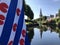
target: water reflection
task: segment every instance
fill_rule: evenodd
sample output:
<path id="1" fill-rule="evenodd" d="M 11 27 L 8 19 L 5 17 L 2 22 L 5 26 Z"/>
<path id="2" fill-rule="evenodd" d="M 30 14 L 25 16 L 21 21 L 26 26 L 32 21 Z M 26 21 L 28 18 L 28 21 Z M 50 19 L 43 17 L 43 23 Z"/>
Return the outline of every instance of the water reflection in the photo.
<path id="1" fill-rule="evenodd" d="M 31 43 L 31 45 L 60 45 L 60 29 L 57 27 L 52 27 L 54 26 L 50 27 L 52 26 L 49 27 L 45 25 L 41 25 L 43 26 L 36 27 L 32 27 L 28 28 L 28 34 L 29 40 Z"/>

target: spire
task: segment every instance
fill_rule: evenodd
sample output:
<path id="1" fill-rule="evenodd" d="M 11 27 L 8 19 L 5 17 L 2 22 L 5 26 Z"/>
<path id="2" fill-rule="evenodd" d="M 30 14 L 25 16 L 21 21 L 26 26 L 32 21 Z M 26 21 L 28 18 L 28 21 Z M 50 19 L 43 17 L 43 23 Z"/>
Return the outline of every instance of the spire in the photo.
<path id="1" fill-rule="evenodd" d="M 40 9 L 40 17 L 42 17 L 42 9 Z"/>

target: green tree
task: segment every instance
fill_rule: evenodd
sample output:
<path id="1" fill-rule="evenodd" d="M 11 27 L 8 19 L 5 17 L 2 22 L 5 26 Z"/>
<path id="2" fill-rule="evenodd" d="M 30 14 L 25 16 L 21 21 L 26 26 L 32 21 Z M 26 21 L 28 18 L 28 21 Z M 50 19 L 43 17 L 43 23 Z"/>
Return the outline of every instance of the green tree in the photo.
<path id="1" fill-rule="evenodd" d="M 47 20 L 47 16 L 43 16 L 43 20 Z"/>
<path id="2" fill-rule="evenodd" d="M 34 17 L 34 14 L 29 5 L 26 4 L 24 0 L 24 14 L 30 18 L 31 19 L 35 18 Z"/>

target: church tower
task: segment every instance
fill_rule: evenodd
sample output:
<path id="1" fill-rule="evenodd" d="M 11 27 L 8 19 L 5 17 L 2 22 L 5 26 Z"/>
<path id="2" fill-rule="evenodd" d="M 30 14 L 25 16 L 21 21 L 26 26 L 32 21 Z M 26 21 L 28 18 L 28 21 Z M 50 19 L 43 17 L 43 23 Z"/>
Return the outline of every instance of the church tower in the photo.
<path id="1" fill-rule="evenodd" d="M 42 13 L 42 9 L 40 9 L 40 15 L 38 16 L 42 17 L 43 16 Z"/>

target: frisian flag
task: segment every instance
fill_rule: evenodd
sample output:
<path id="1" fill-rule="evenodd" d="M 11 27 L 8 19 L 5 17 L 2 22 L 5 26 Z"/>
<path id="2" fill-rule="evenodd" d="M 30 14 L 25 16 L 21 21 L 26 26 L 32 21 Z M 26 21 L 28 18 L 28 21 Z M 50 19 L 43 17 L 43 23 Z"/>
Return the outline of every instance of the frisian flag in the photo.
<path id="1" fill-rule="evenodd" d="M 30 45 L 28 39 L 26 31 L 26 27 L 24 17 L 24 11 L 23 4 L 23 0 L 0 0 L 0 45 Z"/>

